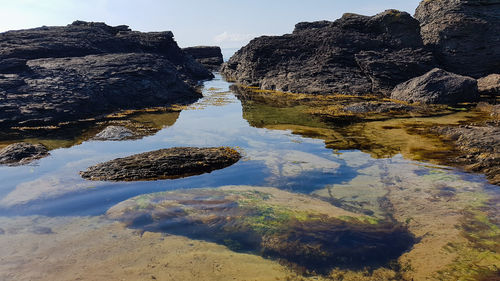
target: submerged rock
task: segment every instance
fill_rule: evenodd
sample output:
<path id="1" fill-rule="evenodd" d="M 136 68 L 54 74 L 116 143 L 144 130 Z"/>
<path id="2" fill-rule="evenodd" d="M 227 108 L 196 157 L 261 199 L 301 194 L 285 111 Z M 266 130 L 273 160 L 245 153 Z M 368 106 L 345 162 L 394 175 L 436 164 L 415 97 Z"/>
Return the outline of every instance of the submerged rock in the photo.
<path id="1" fill-rule="evenodd" d="M 122 126 L 108 126 L 103 130 L 96 135 L 93 139 L 96 140 L 123 140 L 131 138 L 135 136 L 134 132 Z"/>
<path id="2" fill-rule="evenodd" d="M 500 69 L 500 1 L 496 0 L 424 0 L 416 9 L 415 18 L 421 22 L 421 32 L 424 43 L 433 49 L 442 68 L 448 71 L 477 78 L 496 72 Z"/>
<path id="3" fill-rule="evenodd" d="M 35 160 L 45 157 L 49 155 L 48 149 L 44 145 L 40 144 L 20 143 L 16 143 L 8 146 L 0 150 L 0 165 L 20 165 L 27 164 Z"/>
<path id="4" fill-rule="evenodd" d="M 406 13 L 394 10 L 389 10 L 372 17 L 346 13 L 342 18 L 332 22 L 325 21 L 297 24 L 293 33 L 280 36 L 265 36 L 257 38 L 241 49 L 222 67 L 222 71 L 228 78 L 245 85 L 256 86 L 267 89 L 300 93 L 312 93 L 331 94 L 335 93 L 362 94 L 373 92 L 388 93 L 394 86 L 411 78 L 425 73 L 436 66 L 432 53 L 426 50 L 421 40 L 419 22 Z"/>
<path id="5" fill-rule="evenodd" d="M 243 186 L 230 186 L 214 189 L 195 189 L 142 195 L 125 201 L 111 208 L 107 213 L 108 217 L 125 222 L 128 226 L 146 231 L 154 231 L 186 236 L 193 239 L 201 239 L 223 244 L 235 251 L 251 252 L 266 257 L 277 258 L 296 267 L 302 267 L 311 272 L 327 273 L 335 267 L 352 268 L 379 267 L 398 257 L 414 243 L 414 237 L 401 225 L 374 219 L 338 208 L 320 200 L 271 188 Z"/>
<path id="6" fill-rule="evenodd" d="M 478 84 L 478 89 L 481 94 L 486 94 L 498 96 L 500 95 L 500 74 L 492 74 L 485 77 L 481 78 L 477 80 Z"/>
<path id="7" fill-rule="evenodd" d="M 436 68 L 423 75 L 400 84 L 392 91 L 391 96 L 392 99 L 415 103 L 418 102 L 428 104 L 452 104 L 464 102 L 472 102 L 477 101 L 479 97 L 478 93 L 476 79 L 447 72 L 441 69 Z"/>
<path id="8" fill-rule="evenodd" d="M 89 23 L 79 21 L 65 27 L 45 27 L 0 33 L 0 43 L 2 47 L 0 51 L 0 127 L 25 126 L 44 126 L 94 117 L 125 109 L 133 109 L 194 101 L 201 96 L 194 88 L 201 79 L 211 78 L 212 74 L 178 47 L 171 32 L 144 33 L 132 31 L 126 26 L 111 27 L 102 23 Z"/>
<path id="9" fill-rule="evenodd" d="M 222 52 L 220 47 L 216 46 L 198 46 L 194 47 L 183 48 L 182 50 L 196 59 L 200 63 L 210 70 L 214 71 L 218 71 L 223 62 L 223 57 Z"/>
<path id="10" fill-rule="evenodd" d="M 132 181 L 151 180 L 183 177 L 201 174 L 224 168 L 237 162 L 241 156 L 236 150 L 228 147 L 202 148 L 188 147 L 174 147 L 176 148 L 163 149 L 155 151 L 138 154 L 123 158 L 116 159 L 90 167 L 85 171 L 80 173 L 83 178 L 91 180 L 120 181 Z"/>

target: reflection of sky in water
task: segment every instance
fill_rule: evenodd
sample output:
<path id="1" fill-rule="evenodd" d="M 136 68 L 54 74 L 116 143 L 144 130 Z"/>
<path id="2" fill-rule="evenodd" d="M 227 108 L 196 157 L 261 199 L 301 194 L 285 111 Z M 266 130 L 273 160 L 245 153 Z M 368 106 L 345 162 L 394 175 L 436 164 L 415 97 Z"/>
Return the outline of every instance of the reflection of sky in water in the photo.
<path id="1" fill-rule="evenodd" d="M 153 136 L 134 141 L 110 142 L 88 141 L 73 147 L 51 151 L 51 156 L 41 160 L 35 165 L 16 167 L 0 167 L 0 177 L 2 181 L 0 188 L 0 214 L 86 215 L 91 214 L 102 214 L 111 206 L 119 202 L 140 194 L 183 188 L 208 187 L 227 185 L 249 185 L 272 186 L 298 192 L 309 193 L 322 189 L 327 185 L 343 184 L 348 183 L 360 174 L 367 174 L 362 170 L 374 165 L 393 166 L 412 163 L 397 156 L 391 159 L 373 159 L 367 154 L 357 151 L 347 151 L 337 154 L 325 148 L 322 140 L 303 138 L 285 131 L 252 128 L 242 117 L 241 103 L 233 96 L 229 94 L 230 103 L 223 106 L 209 105 L 200 110 L 183 110 L 174 125 L 164 129 Z M 241 148 L 245 156 L 241 161 L 230 167 L 207 174 L 182 179 L 148 182 L 122 183 L 110 183 L 86 181 L 80 178 L 78 172 L 100 162 L 137 153 L 175 146 L 236 146 Z M 230 85 L 219 78 L 206 83 L 205 88 L 215 87 L 227 92 Z M 468 175 L 467 180 L 484 182 L 483 177 Z M 413 165 L 417 171 L 434 169 Z M 371 176 L 379 182 L 383 172 Z M 454 169 L 445 173 L 457 173 Z"/>

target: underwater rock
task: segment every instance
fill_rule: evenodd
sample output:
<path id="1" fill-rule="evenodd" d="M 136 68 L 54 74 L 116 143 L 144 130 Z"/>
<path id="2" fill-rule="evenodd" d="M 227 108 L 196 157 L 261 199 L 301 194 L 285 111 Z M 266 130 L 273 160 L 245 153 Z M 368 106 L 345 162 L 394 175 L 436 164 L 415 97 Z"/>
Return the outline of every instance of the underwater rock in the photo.
<path id="1" fill-rule="evenodd" d="M 385 113 L 394 111 L 398 111 L 407 112 L 415 109 L 415 107 L 399 103 L 393 102 L 361 102 L 357 103 L 353 103 L 343 108 L 344 111 L 355 113 L 369 113 L 373 112 L 380 113 Z"/>
<path id="2" fill-rule="evenodd" d="M 144 33 L 132 31 L 126 26 L 111 27 L 103 23 L 92 23 L 77 21 L 70 25 L 61 27 L 44 27 L 0 33 L 0 43 L 2 47 L 0 51 L 0 127 L 33 126 L 55 125 L 59 123 L 97 117 L 120 110 L 166 105 L 174 103 L 188 103 L 196 100 L 201 96 L 195 89 L 199 81 L 214 77 L 211 73 L 191 57 L 186 55 L 177 45 L 171 32 L 158 32 Z"/>
<path id="3" fill-rule="evenodd" d="M 8 146 L 0 150 L 0 165 L 22 165 L 27 164 L 35 160 L 40 159 L 49 155 L 48 149 L 44 145 L 40 144 L 20 143 L 16 143 Z"/>
<path id="4" fill-rule="evenodd" d="M 103 181 L 131 181 L 152 180 L 184 177 L 206 173 L 227 167 L 237 162 L 242 156 L 235 150 L 228 147 L 198 148 L 191 147 L 176 147 L 165 149 L 133 155 L 128 157 L 116 159 L 90 167 L 85 171 L 79 173 L 84 179 Z"/>
<path id="5" fill-rule="evenodd" d="M 193 57 L 200 63 L 208 69 L 212 71 L 218 71 L 223 62 L 223 56 L 220 47 L 216 46 L 197 46 L 193 47 L 183 48 L 182 50 Z"/>
<path id="6" fill-rule="evenodd" d="M 320 200 L 303 195 L 295 194 L 273 188 L 233 186 L 214 189 L 194 189 L 156 193 L 138 196 L 120 203 L 108 210 L 108 217 L 125 222 L 128 226 L 146 231 L 162 232 L 220 243 L 235 251 L 251 252 L 265 257 L 276 258 L 298 267 L 302 267 L 311 272 L 327 273 L 335 267 L 352 268 L 379 267 L 398 257 L 413 245 L 415 239 L 402 225 L 377 220 L 340 209 Z"/>
<path id="7" fill-rule="evenodd" d="M 421 33 L 424 43 L 433 50 L 442 68 L 451 72 L 476 78 L 482 77 L 492 73 L 496 73 L 500 68 L 500 15 L 500 1 L 496 0 L 423 0 L 416 9 L 415 18 L 421 22 Z"/>
<path id="8" fill-rule="evenodd" d="M 481 94 L 483 94 L 496 95 L 496 96 L 500 95 L 500 74 L 492 74 L 485 77 L 481 78 L 477 80 L 478 84 L 478 89 Z"/>
<path id="9" fill-rule="evenodd" d="M 131 138 L 135 136 L 135 133 L 127 128 L 126 128 L 122 126 L 108 126 L 103 130 L 96 135 L 93 139 L 96 140 L 123 140 Z"/>
<path id="10" fill-rule="evenodd" d="M 447 72 L 439 68 L 435 68 L 424 75 L 411 79 L 395 87 L 391 94 L 391 98 L 394 99 L 413 103 L 438 104 L 454 104 L 464 102 L 473 102 L 479 99 L 476 79 Z"/>
<path id="11" fill-rule="evenodd" d="M 426 50 L 421 39 L 419 22 L 407 13 L 394 10 L 388 10 L 372 17 L 353 14 L 346 14 L 334 22 L 323 21 L 319 22 L 297 24 L 293 33 L 280 36 L 263 36 L 255 39 L 241 49 L 223 65 L 221 71 L 230 79 L 247 86 L 255 86 L 265 89 L 297 93 L 328 94 L 340 93 L 345 94 L 365 94 L 375 92 L 387 94 L 398 84 L 428 71 L 436 66 L 432 53 Z"/>

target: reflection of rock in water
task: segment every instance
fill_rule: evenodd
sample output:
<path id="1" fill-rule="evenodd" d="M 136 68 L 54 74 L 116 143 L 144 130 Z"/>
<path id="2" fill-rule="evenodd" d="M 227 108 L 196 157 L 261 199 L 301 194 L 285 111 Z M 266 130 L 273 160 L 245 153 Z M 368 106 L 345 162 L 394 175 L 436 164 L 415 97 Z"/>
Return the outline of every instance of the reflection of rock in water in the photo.
<path id="1" fill-rule="evenodd" d="M 219 189 L 197 189 L 142 195 L 123 202 L 111 208 L 108 212 L 109 217 L 126 222 L 129 226 L 149 231 L 157 231 L 183 235 L 192 238 L 212 241 L 223 244 L 236 251 L 250 251 L 266 257 L 278 258 L 300 268 L 321 273 L 327 273 L 335 267 L 351 268 L 377 267 L 386 265 L 411 247 L 415 238 L 402 226 L 385 221 L 379 221 L 367 216 L 363 216 L 334 207 L 325 202 L 302 195 L 298 195 L 271 188 L 243 187 L 226 187 Z"/>

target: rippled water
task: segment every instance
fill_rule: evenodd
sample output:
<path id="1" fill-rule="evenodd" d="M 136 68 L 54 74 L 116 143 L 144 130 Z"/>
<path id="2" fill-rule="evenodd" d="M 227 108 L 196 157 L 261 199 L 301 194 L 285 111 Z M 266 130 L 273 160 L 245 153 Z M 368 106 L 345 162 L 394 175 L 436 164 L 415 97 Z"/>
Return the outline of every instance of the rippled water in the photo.
<path id="1" fill-rule="evenodd" d="M 0 167 L 0 280 L 56 280 L 71 276 L 108 280 L 122 275 L 167 280 L 191 279 L 210 280 L 238 280 L 252 277 L 272 280 L 298 277 L 305 272 L 281 261 L 279 255 L 267 255 L 247 249 L 239 251 L 232 248 L 226 237 L 214 239 L 210 236 L 183 234 L 182 223 L 173 231 L 160 227 L 160 234 L 176 234 L 169 238 L 144 235 L 108 220 L 105 215 L 110 208 L 121 202 L 139 195 L 183 189 L 212 188 L 229 185 L 269 186 L 295 194 L 302 194 L 354 214 L 399 224 L 415 237 L 415 246 L 400 248 L 408 251 L 390 264 L 379 265 L 368 275 L 374 278 L 399 278 L 413 276 L 418 280 L 427 276 L 442 278 L 440 271 L 464 267 L 476 270 L 476 264 L 455 262 L 441 250 L 452 246 L 451 255 L 462 255 L 460 251 L 470 243 L 460 230 L 463 211 L 482 206 L 497 193 L 497 187 L 489 185 L 482 176 L 464 173 L 457 169 L 430 163 L 420 151 L 448 153 L 446 144 L 440 146 L 435 139 L 424 138 L 416 142 L 405 130 L 406 122 L 425 122 L 419 119 L 391 120 L 384 123 L 371 122 L 360 127 L 339 127 L 296 114 L 293 110 L 252 103 L 242 104 L 229 89 L 230 84 L 219 77 L 205 83 L 202 100 L 179 113 L 147 113 L 135 115 L 135 119 L 163 128 L 154 134 L 138 140 L 123 141 L 61 140 L 42 140 L 53 147 L 66 147 L 52 150 L 50 156 L 31 165 L 18 167 Z M 93 164 L 137 153 L 176 146 L 235 146 L 245 157 L 233 166 L 207 174 L 174 180 L 118 183 L 86 181 L 78 173 Z M 159 268 L 159 257 L 173 259 L 165 264 L 175 264 L 175 257 L 193 267 Z M 438 124 L 469 118 L 469 113 L 432 119 Z M 343 260 L 338 269 L 356 280 L 356 274 Z M 158 252 L 163 242 L 178 249 L 176 253 Z M 494 256 L 485 267 L 493 273 L 499 265 Z M 320 278 L 333 278 L 336 273 L 321 272 Z M 98 249 L 107 249 L 109 256 L 102 256 Z M 360 140 L 365 140 L 372 146 L 359 146 Z M 437 258 L 439 262 L 425 261 L 429 256 Z M 138 252 L 149 250 L 139 256 L 133 256 L 133 251 Z M 302 203 L 290 200 L 291 208 Z M 308 272 L 303 278 L 320 273 Z M 345 145 L 346 139 L 357 145 Z M 207 272 L 194 272 L 194 267 Z M 265 258 L 250 262 L 250 258 Z M 94 271 L 84 270 L 94 265 Z M 311 240 L 316 236 L 305 233 Z M 248 272 L 255 269 L 263 274 Z M 38 268 L 33 263 L 45 264 Z M 249 262 L 255 265 L 254 269 L 248 266 Z M 327 269 L 337 268 L 335 263 Z M 93 263 L 100 261 L 101 268 Z M 119 246 L 120 241 L 128 246 Z M 118 251 L 120 247 L 128 253 Z"/>

